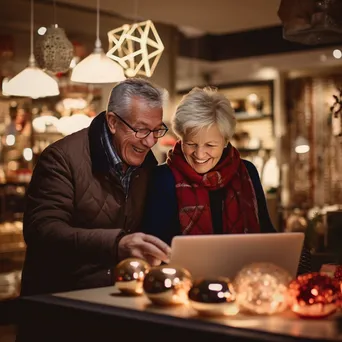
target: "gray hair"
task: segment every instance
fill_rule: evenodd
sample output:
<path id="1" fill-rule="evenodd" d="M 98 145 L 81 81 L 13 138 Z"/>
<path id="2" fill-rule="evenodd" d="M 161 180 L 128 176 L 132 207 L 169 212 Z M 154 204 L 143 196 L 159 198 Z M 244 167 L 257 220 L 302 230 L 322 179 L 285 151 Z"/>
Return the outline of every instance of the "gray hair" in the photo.
<path id="1" fill-rule="evenodd" d="M 177 108 L 173 118 L 173 129 L 177 136 L 182 139 L 189 131 L 212 127 L 211 126 L 216 123 L 222 135 L 226 140 L 228 142 L 234 134 L 236 125 L 236 120 L 234 115 L 234 111 L 228 99 L 223 94 L 218 92 L 217 89 L 210 87 L 206 87 L 202 89 L 196 87 L 183 97 Z"/>
<path id="2" fill-rule="evenodd" d="M 166 91 L 153 84 L 149 81 L 145 79 L 141 78 L 129 78 L 117 84 L 112 90 L 108 100 L 107 112 L 112 112 L 122 117 L 128 117 L 130 112 L 132 100 L 137 97 L 144 100 L 146 104 L 149 108 L 163 108 L 165 102 L 167 97 Z"/>

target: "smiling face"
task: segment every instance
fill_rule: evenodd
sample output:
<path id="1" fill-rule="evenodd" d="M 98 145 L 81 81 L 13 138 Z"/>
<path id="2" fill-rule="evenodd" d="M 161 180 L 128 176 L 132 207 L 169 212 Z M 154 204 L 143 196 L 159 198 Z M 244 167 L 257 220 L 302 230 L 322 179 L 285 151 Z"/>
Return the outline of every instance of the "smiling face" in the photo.
<path id="1" fill-rule="evenodd" d="M 140 166 L 143 162 L 147 154 L 150 150 L 157 142 L 158 139 L 154 137 L 152 133 L 143 139 L 136 138 L 135 133 L 112 113 L 107 113 L 107 119 L 109 128 L 113 136 L 113 144 L 117 152 L 127 168 L 129 166 Z M 132 101 L 130 114 L 126 117 L 122 118 L 135 129 L 145 129 L 147 128 L 151 130 L 162 128 L 162 120 L 163 112 L 162 108 L 150 108 L 143 99 L 135 98 Z"/>
<path id="2" fill-rule="evenodd" d="M 191 131 L 183 137 L 182 142 L 182 150 L 186 160 L 188 163 L 197 173 L 202 174 L 206 173 L 215 167 L 219 161 L 222 155 L 224 148 L 226 144 L 226 141 L 219 130 L 216 124 L 208 128 L 204 128 L 198 131 Z"/>

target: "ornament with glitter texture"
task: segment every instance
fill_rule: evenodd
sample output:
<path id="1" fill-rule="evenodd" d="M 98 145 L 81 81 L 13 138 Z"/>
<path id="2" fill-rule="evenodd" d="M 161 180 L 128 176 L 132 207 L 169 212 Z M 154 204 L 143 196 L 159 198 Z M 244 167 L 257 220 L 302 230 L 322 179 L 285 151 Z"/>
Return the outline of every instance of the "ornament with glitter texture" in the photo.
<path id="1" fill-rule="evenodd" d="M 340 282 L 342 282 L 342 265 L 338 265 L 336 268 L 336 269 L 334 273 L 334 278 L 338 280 Z"/>
<path id="2" fill-rule="evenodd" d="M 295 313 L 304 318 L 320 318 L 328 316 L 337 310 L 341 295 L 340 287 L 337 280 L 326 275 L 318 273 L 310 273 L 308 274 L 301 275 L 290 283 L 288 292 L 290 308 Z"/>
<path id="3" fill-rule="evenodd" d="M 340 293 L 339 307 L 342 308 L 342 265 L 338 265 L 336 268 L 334 275 L 334 278 L 339 282 L 340 286 L 341 294 Z"/>
<path id="4" fill-rule="evenodd" d="M 241 270 L 236 277 L 234 287 L 237 293 L 236 301 L 241 311 L 247 311 L 258 314 L 272 314 L 284 311 L 288 305 L 286 300 L 287 292 L 287 287 L 291 280 L 290 274 L 285 270 L 272 263 L 252 263 Z"/>

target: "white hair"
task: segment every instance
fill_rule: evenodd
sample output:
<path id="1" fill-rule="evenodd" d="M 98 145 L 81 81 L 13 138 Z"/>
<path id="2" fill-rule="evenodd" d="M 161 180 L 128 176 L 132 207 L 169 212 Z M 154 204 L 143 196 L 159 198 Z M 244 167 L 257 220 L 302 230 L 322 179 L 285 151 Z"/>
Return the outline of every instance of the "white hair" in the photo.
<path id="1" fill-rule="evenodd" d="M 173 118 L 173 129 L 177 136 L 181 139 L 190 131 L 196 131 L 205 128 L 210 128 L 212 125 L 217 124 L 219 130 L 224 138 L 228 142 L 234 134 L 236 125 L 236 120 L 234 115 L 234 111 L 228 99 L 223 94 L 218 92 L 217 89 L 210 87 L 200 88 L 196 87 L 183 97 L 177 108 Z"/>
<path id="2" fill-rule="evenodd" d="M 108 100 L 107 112 L 112 112 L 122 117 L 126 117 L 130 115 L 131 107 L 133 99 L 137 97 L 144 100 L 146 104 L 149 108 L 163 108 L 167 99 L 167 93 L 164 89 L 160 88 L 149 81 L 145 79 L 141 78 L 129 78 L 117 84 L 112 90 Z"/>

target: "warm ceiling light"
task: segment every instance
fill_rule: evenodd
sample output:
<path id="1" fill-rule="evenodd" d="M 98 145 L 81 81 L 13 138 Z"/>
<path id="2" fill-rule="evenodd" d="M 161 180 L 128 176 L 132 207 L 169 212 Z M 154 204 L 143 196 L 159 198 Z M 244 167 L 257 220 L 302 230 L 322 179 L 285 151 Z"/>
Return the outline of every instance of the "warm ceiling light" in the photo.
<path id="1" fill-rule="evenodd" d="M 9 81 L 9 78 L 7 77 L 5 77 L 2 82 L 2 92 L 3 96 L 8 96 L 10 95 L 6 93 L 6 87 Z"/>
<path id="2" fill-rule="evenodd" d="M 307 139 L 301 136 L 298 136 L 295 142 L 295 152 L 299 154 L 301 154 L 309 152 L 310 148 L 309 144 Z"/>
<path id="3" fill-rule="evenodd" d="M 59 119 L 56 117 L 49 115 L 45 115 L 34 118 L 32 121 L 32 125 L 34 129 L 35 132 L 42 133 L 49 131 L 49 128 L 52 128 L 52 131 L 56 131 L 57 130 L 57 126 Z"/>
<path id="4" fill-rule="evenodd" d="M 40 27 L 37 31 L 38 34 L 40 35 L 44 35 L 46 33 L 47 29 L 46 27 Z"/>
<path id="5" fill-rule="evenodd" d="M 31 0 L 31 44 L 30 48 L 31 50 L 29 60 L 29 66 L 7 82 L 5 89 L 6 95 L 18 96 L 22 96 L 27 97 L 36 98 L 59 95 L 59 89 L 56 80 L 37 67 L 33 52 L 33 0 Z"/>
<path id="6" fill-rule="evenodd" d="M 71 79 L 73 82 L 88 83 L 113 83 L 122 81 L 125 79 L 124 72 L 121 66 L 109 59 L 105 54 L 101 48 L 99 49 L 95 48 L 94 52 L 88 56 L 74 67 L 72 72 Z"/>
<path id="7" fill-rule="evenodd" d="M 333 57 L 337 59 L 341 59 L 342 58 L 342 54 L 341 50 L 337 49 L 336 48 L 333 52 Z"/>
<path id="8" fill-rule="evenodd" d="M 93 119 L 84 114 L 80 113 L 78 114 L 73 114 L 72 116 L 60 118 L 57 124 L 57 131 L 64 135 L 68 135 L 78 131 L 89 126 Z"/>
<path id="9" fill-rule="evenodd" d="M 5 140 L 6 144 L 6 145 L 11 146 L 13 146 L 14 145 L 16 140 L 15 135 L 11 134 L 10 134 L 8 135 L 7 135 Z"/>
<path id="10" fill-rule="evenodd" d="M 23 152 L 23 156 L 26 161 L 31 161 L 33 158 L 33 152 L 31 148 L 24 148 Z"/>
<path id="11" fill-rule="evenodd" d="M 57 82 L 43 71 L 35 66 L 35 65 L 30 58 L 30 63 L 28 67 L 14 77 L 6 84 L 5 91 L 6 95 L 19 96 L 30 97 L 34 99 L 38 98 L 51 96 L 55 96 L 59 95 L 59 90 Z"/>
<path id="12" fill-rule="evenodd" d="M 122 81 L 125 79 L 123 68 L 118 64 L 113 61 L 106 56 L 102 48 L 101 42 L 99 38 L 99 0 L 97 0 L 97 36 L 95 44 L 95 48 L 92 54 L 91 54 L 76 65 L 73 69 L 71 77 L 71 81 L 75 82 L 84 83 L 114 83 Z"/>

